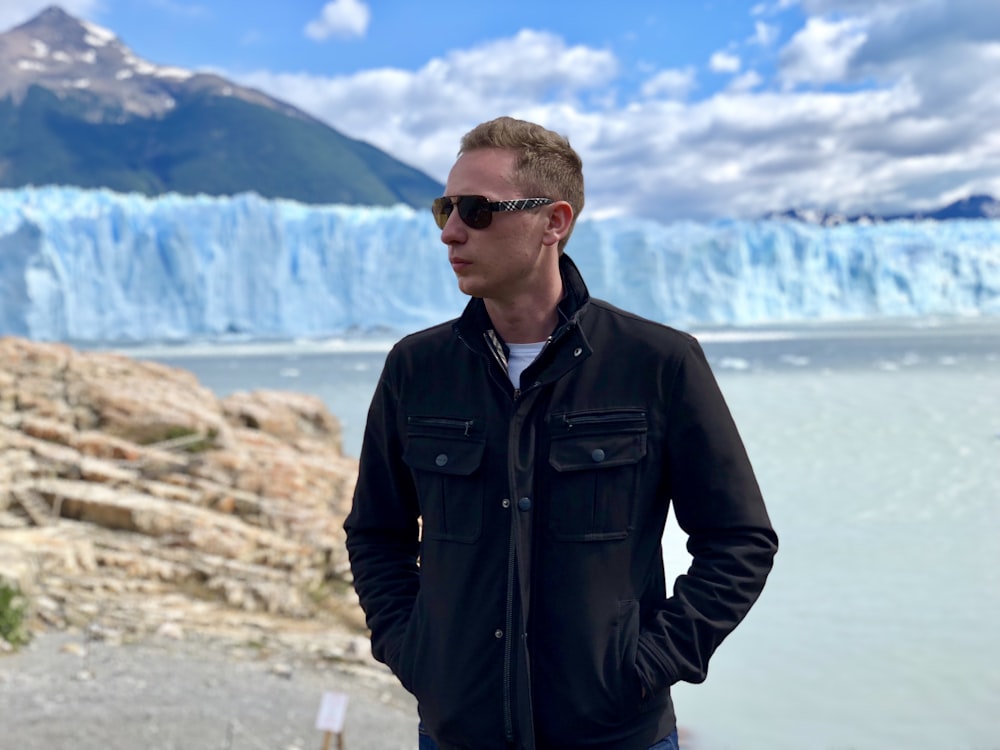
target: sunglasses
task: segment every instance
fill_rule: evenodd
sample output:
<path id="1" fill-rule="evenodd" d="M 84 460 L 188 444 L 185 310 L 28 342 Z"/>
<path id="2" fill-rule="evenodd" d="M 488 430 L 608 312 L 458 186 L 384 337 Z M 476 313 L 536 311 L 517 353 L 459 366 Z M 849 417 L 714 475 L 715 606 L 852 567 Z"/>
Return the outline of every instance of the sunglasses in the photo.
<path id="1" fill-rule="evenodd" d="M 459 217 L 469 227 L 475 229 L 483 229 L 491 225 L 493 212 L 506 212 L 526 210 L 554 203 L 554 200 L 547 198 L 528 198 L 491 202 L 486 197 L 477 195 L 466 195 L 462 196 L 446 196 L 435 199 L 432 205 L 432 212 L 439 228 L 443 230 L 453 209 L 457 207 Z"/>

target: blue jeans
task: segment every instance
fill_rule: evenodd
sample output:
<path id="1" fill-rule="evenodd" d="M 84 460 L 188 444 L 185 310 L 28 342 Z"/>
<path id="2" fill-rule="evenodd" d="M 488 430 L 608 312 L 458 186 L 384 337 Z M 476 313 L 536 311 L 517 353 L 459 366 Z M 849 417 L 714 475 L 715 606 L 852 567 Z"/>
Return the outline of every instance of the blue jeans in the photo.
<path id="1" fill-rule="evenodd" d="M 672 733 L 649 748 L 649 750 L 679 750 L 679 742 L 677 729 L 675 728 Z"/>
<path id="2" fill-rule="evenodd" d="M 676 728 L 671 734 L 651 746 L 648 750 L 679 750 L 678 737 Z M 437 744 L 424 730 L 422 726 L 419 729 L 419 750 L 438 750 Z"/>

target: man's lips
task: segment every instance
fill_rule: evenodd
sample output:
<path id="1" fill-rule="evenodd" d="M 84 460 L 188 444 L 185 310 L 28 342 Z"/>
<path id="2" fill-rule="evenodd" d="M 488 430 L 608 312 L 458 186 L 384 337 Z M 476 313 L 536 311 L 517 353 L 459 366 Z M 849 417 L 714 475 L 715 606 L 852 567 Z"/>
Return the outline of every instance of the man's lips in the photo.
<path id="1" fill-rule="evenodd" d="M 454 257 L 450 259 L 450 263 L 454 271 L 458 271 L 463 269 L 471 265 L 471 262 L 462 258 L 458 257 Z"/>

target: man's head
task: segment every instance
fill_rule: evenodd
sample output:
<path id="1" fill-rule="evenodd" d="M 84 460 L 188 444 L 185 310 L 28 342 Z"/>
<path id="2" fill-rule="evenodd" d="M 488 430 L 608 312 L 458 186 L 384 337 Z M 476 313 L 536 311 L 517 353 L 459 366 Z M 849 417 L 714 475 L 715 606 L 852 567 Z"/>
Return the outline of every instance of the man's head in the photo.
<path id="1" fill-rule="evenodd" d="M 564 137 L 537 124 L 508 117 L 502 117 L 477 125 L 461 139 L 459 155 L 482 149 L 500 149 L 512 152 L 516 155 L 511 181 L 524 193 L 524 197 L 544 197 L 569 203 L 573 210 L 573 226 L 584 205 L 584 183 L 581 158 Z M 559 252 L 563 251 L 572 230 L 572 225 L 559 244 Z"/>
<path id="2" fill-rule="evenodd" d="M 544 315 L 562 289 L 559 259 L 574 224 L 576 207 L 582 206 L 582 174 L 580 158 L 561 137 L 536 125 L 504 117 L 477 127 L 463 138 L 461 151 L 447 178 L 444 196 L 434 201 L 432 209 L 461 292 L 487 300 L 488 305 L 523 311 L 540 306 Z"/>

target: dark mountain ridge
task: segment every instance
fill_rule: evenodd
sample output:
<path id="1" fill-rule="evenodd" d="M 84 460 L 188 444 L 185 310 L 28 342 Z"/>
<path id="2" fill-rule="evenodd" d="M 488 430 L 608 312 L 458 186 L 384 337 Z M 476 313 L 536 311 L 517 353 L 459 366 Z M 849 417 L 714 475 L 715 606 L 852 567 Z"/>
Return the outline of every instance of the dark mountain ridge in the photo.
<path id="1" fill-rule="evenodd" d="M 764 219 L 791 220 L 827 226 L 835 226 L 841 224 L 875 224 L 901 220 L 929 220 L 942 221 L 960 219 L 1000 219 L 1000 201 L 988 195 L 973 195 L 932 211 L 926 211 L 880 215 L 869 213 L 850 215 L 831 213 L 818 210 L 792 209 L 780 212 L 772 212 L 765 215 Z"/>
<path id="2" fill-rule="evenodd" d="M 156 195 L 166 193 L 226 195 L 247 192 L 317 204 L 338 203 L 370 205 L 406 204 L 423 207 L 443 191 L 439 182 L 366 143 L 349 138 L 291 105 L 216 75 L 153 64 L 137 56 L 110 31 L 72 16 L 57 7 L 50 7 L 31 20 L 0 35 L 0 188 L 56 184 Z"/>

